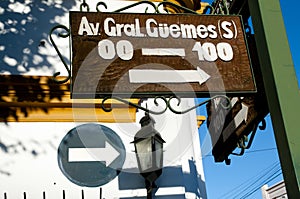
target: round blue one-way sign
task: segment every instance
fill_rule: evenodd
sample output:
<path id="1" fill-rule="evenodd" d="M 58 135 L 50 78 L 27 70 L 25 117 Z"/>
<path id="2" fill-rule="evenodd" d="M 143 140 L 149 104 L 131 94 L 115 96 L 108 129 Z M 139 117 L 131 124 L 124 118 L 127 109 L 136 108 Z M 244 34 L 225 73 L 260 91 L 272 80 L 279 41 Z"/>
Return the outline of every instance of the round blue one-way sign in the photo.
<path id="1" fill-rule="evenodd" d="M 124 163 L 126 154 L 125 148 L 119 136 L 111 129 L 103 125 L 90 123 L 92 124 L 84 124 L 71 129 L 62 140 L 58 149 L 58 161 L 59 167 L 65 176 L 72 182 L 80 186 L 95 187 L 103 185 L 114 179 L 119 173 Z"/>

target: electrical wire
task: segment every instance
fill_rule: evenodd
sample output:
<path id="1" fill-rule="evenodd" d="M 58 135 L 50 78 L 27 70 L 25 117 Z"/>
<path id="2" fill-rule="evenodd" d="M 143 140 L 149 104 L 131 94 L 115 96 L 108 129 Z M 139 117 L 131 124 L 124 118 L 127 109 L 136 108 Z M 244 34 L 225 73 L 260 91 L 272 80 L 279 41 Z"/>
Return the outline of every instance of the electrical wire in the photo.
<path id="1" fill-rule="evenodd" d="M 270 165 L 256 174 L 257 175 L 253 176 L 242 183 L 236 187 L 235 187 L 229 191 L 217 198 L 223 198 L 221 199 L 228 198 L 232 199 L 236 198 L 241 199 L 241 197 L 249 196 L 253 194 L 258 189 L 263 185 L 270 181 L 270 179 L 273 180 L 274 176 L 277 177 L 281 174 L 281 169 L 279 161 L 275 161 L 277 162 L 274 162 Z"/>
<path id="2" fill-rule="evenodd" d="M 277 150 L 277 148 L 275 147 L 273 148 L 267 148 L 263 149 L 251 150 L 245 151 L 245 154 L 251 153 L 264 152 L 273 150 Z M 211 157 L 214 155 L 210 154 L 208 154 L 204 156 L 201 158 L 203 159 L 207 157 Z"/>
<path id="3" fill-rule="evenodd" d="M 241 191 L 237 194 L 236 193 L 235 197 L 231 197 L 229 198 L 237 199 L 241 199 L 248 195 L 248 194 L 252 192 L 254 193 L 255 191 L 252 190 L 257 190 L 261 188 L 266 182 L 279 172 L 281 172 L 280 164 L 279 163 L 275 165 L 268 171 L 264 173 L 260 176 L 258 176 L 258 177 L 254 182 L 247 186 Z"/>
<path id="4" fill-rule="evenodd" d="M 253 194 L 258 190 L 261 189 L 262 186 L 270 182 L 275 179 L 279 176 L 283 174 L 282 173 L 281 170 L 279 170 L 280 172 L 278 173 L 274 176 L 266 181 L 260 184 L 262 185 L 257 187 L 256 188 L 251 191 L 250 191 L 240 198 L 241 199 L 245 199 Z"/>
<path id="5" fill-rule="evenodd" d="M 242 194 L 248 189 L 256 183 L 261 177 L 267 175 L 265 174 L 271 171 L 276 167 L 279 162 L 274 162 L 266 168 L 258 173 L 254 176 L 253 176 L 249 179 L 248 179 L 242 183 L 238 186 L 234 188 L 221 197 L 222 198 L 235 198 Z M 248 186 L 245 186 L 246 185 Z"/>

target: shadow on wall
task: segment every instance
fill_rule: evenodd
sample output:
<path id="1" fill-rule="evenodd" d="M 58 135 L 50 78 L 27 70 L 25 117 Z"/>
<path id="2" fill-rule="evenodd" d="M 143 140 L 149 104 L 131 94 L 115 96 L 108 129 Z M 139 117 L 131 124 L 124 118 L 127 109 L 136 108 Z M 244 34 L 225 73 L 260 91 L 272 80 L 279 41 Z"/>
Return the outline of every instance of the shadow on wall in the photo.
<path id="1" fill-rule="evenodd" d="M 48 72 L 49 75 L 55 72 L 53 67 L 59 62 L 52 61 L 59 58 L 53 47 L 48 40 L 50 30 L 62 20 L 71 8 L 76 5 L 76 0 L 54 1 L 50 0 L 32 1 L 16 0 L 14 1 L 0 1 L 0 68 L 0 74 L 5 74 L 0 76 L 0 122 L 8 123 L 8 118 L 12 118 L 17 122 L 20 115 L 27 117 L 31 111 L 41 110 L 47 114 L 47 107 L 38 106 L 38 103 L 46 103 L 55 98 L 61 100 L 66 90 L 52 82 L 50 78 L 46 79 L 42 79 L 38 77 L 26 76 L 20 76 L 31 71 L 36 71 L 36 70 Z M 69 58 L 64 57 L 64 59 L 69 61 Z M 31 102 L 35 102 L 34 106 Z"/>
<path id="2" fill-rule="evenodd" d="M 73 8 L 76 4 L 76 0 L 66 0 L 62 1 L 44 0 L 29 1 L 19 0 L 12 1 L 0 1 L 0 38 L 1 36 L 0 45 L 0 73 L 3 73 L 16 75 L 38 70 L 48 70 L 53 67 L 53 60 L 57 58 L 57 54 L 48 52 L 53 48 L 49 43 L 48 38 L 51 28 L 58 24 L 64 23 L 63 18 L 69 19 L 68 17 L 64 17 L 72 7 Z M 70 61 L 68 57 L 64 57 L 66 61 Z M 55 72 L 52 70 L 51 74 Z M 69 24 L 63 24 L 67 26 Z"/>
<path id="3" fill-rule="evenodd" d="M 6 124 L 10 121 L 18 121 L 19 117 L 28 117 L 32 112 L 37 111 L 41 111 L 48 114 L 48 110 L 52 106 L 47 106 L 51 100 L 62 101 L 62 97 L 65 95 L 67 87 L 56 83 L 49 77 L 36 77 L 16 75 L 0 75 L 0 122 L 4 122 Z M 2 139 L 2 133 L 0 130 L 0 152 L 3 152 L 7 154 L 14 154 L 24 152 L 29 153 L 33 156 L 37 156 L 41 153 L 45 153 L 44 148 L 45 144 L 43 144 L 36 140 L 32 140 L 32 142 L 36 147 L 32 149 L 27 147 L 23 140 L 17 139 L 12 143 L 10 142 L 8 143 Z M 9 176 L 12 174 L 8 171 L 6 171 L 2 168 L 4 164 L 0 164 L 0 174 Z M 37 151 L 35 148 L 41 149 Z"/>
<path id="4" fill-rule="evenodd" d="M 27 117 L 31 112 L 40 110 L 44 112 L 44 113 L 48 113 L 48 109 L 51 106 L 47 106 L 51 100 L 62 101 L 62 98 L 68 90 L 68 86 L 58 84 L 49 77 L 38 77 L 15 75 L 0 75 L 0 122 L 17 121 L 20 116 Z"/>
<path id="5" fill-rule="evenodd" d="M 0 122 L 17 121 L 21 117 L 28 117 L 32 111 L 42 111 L 47 114 L 49 107 L 45 106 L 52 100 L 61 101 L 63 97 L 66 93 L 68 85 L 59 85 L 52 81 L 50 77 L 30 76 L 24 76 L 23 74 L 33 71 L 44 71 L 50 74 L 55 73 L 54 64 L 58 56 L 53 47 L 48 40 L 50 29 L 60 23 L 64 23 L 62 20 L 69 10 L 76 5 L 77 0 L 66 0 L 62 1 L 44 0 L 26 1 L 22 0 L 4 1 L 0 1 L 0 97 Z M 22 140 L 18 140 L 14 143 L 7 143 L 2 140 L 0 135 L 0 151 L 8 154 L 12 154 L 22 152 L 30 152 L 34 157 L 41 153 L 37 150 L 26 147 Z M 10 176 L 11 172 L 1 170 L 3 165 L 1 163 L 0 174 Z M 69 62 L 69 58 L 65 56 L 65 60 Z M 36 145 L 40 146 L 37 140 Z"/>
<path id="6" fill-rule="evenodd" d="M 157 192 L 159 188 L 166 188 L 179 187 L 183 187 L 186 193 L 193 193 L 197 199 L 198 198 L 207 199 L 206 188 L 205 183 L 202 176 L 198 174 L 195 164 L 193 160 L 189 160 L 189 168 L 190 172 L 188 173 L 183 171 L 181 166 L 175 167 L 164 167 L 161 175 L 155 182 L 158 187 L 154 192 Z M 126 190 L 145 189 L 145 195 L 146 193 L 145 185 L 144 182 L 144 178 L 140 174 L 136 173 L 130 173 L 130 170 L 126 171 L 122 171 L 118 177 L 119 181 L 119 190 Z M 174 195 L 165 195 L 155 196 L 155 198 L 160 199 L 183 199 L 187 197 L 182 193 L 177 193 L 179 194 L 174 193 Z M 143 199 L 146 197 L 122 197 L 119 199 Z"/>

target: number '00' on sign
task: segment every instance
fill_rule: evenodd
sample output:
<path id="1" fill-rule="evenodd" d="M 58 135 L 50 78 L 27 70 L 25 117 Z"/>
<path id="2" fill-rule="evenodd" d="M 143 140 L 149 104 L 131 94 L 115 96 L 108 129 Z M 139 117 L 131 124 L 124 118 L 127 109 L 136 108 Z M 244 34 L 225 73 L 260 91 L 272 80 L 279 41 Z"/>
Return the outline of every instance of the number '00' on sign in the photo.
<path id="1" fill-rule="evenodd" d="M 105 39 L 98 42 L 98 53 L 100 57 L 107 60 L 109 59 L 113 59 L 116 55 L 116 53 L 118 57 L 123 60 L 131 60 L 133 56 L 133 52 L 134 52 L 132 44 L 129 41 L 125 40 L 121 40 L 116 43 L 116 46 L 111 40 Z"/>

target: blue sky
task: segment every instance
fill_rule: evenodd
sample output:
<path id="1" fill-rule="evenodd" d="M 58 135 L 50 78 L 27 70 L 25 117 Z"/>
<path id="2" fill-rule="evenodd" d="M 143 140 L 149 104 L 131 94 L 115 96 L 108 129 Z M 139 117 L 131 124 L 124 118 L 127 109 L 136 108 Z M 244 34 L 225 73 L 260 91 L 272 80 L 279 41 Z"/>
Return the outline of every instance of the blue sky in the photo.
<path id="1" fill-rule="evenodd" d="M 228 166 L 223 163 L 215 163 L 210 151 L 203 159 L 204 169 L 205 173 L 208 199 L 222 199 L 227 198 L 231 199 L 235 198 L 239 199 L 241 198 L 258 199 L 262 198 L 260 187 L 265 182 L 270 181 L 267 179 L 274 179 L 267 183 L 270 186 L 282 180 L 283 178 L 280 171 L 279 160 L 271 121 L 270 120 L 270 115 L 266 116 L 267 128 L 262 131 L 258 130 L 251 148 L 241 157 L 234 156 L 230 156 L 232 165 Z M 300 2 L 295 0 L 280 0 L 282 12 L 292 55 L 299 86 L 300 73 L 299 60 L 298 56 L 300 42 L 297 17 L 295 17 L 295 13 L 298 13 Z M 202 148 L 204 147 L 207 134 L 206 133 L 206 123 L 200 128 L 200 135 L 202 142 Z M 248 197 L 243 197 L 244 193 L 249 193 Z M 200 114 L 204 113 L 206 109 L 201 109 Z M 205 155 L 207 152 L 203 151 Z"/>
<path id="2" fill-rule="evenodd" d="M 300 66 L 299 52 L 300 48 L 299 43 L 300 45 L 299 30 L 299 22 L 295 14 L 299 12 L 298 7 L 299 9 L 300 3 L 300 2 L 296 0 L 280 0 L 282 11 L 283 16 L 287 34 L 291 51 L 292 56 L 294 64 L 296 74 L 298 81 L 298 86 L 300 87 Z"/>

